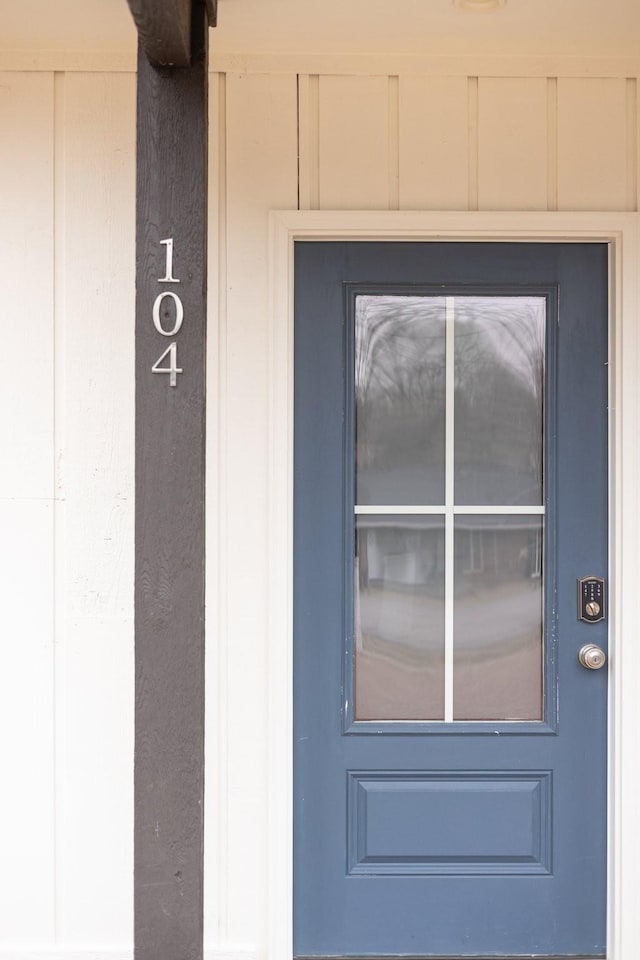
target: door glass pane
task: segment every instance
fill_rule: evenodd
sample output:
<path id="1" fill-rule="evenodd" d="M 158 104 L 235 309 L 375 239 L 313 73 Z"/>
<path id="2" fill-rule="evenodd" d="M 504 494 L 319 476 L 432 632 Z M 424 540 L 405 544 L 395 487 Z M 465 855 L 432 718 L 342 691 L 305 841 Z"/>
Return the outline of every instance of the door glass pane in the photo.
<path id="1" fill-rule="evenodd" d="M 355 424 L 356 434 L 355 713 L 358 720 L 543 720 L 543 618 L 544 445 L 543 432 L 545 379 L 546 299 L 541 296 L 384 296 L 358 295 L 355 320 Z"/>
<path id="2" fill-rule="evenodd" d="M 457 504 L 514 505 L 540 505 L 542 501 L 542 451 L 545 320 L 545 300 L 541 297 L 455 297 L 455 496 Z"/>
<path id="3" fill-rule="evenodd" d="M 399 517 L 377 515 L 357 517 L 355 581 L 355 713 L 357 719 L 443 719 L 444 689 L 444 518 L 435 515 Z"/>
<path id="4" fill-rule="evenodd" d="M 366 505 L 441 504 L 444 499 L 445 421 L 445 299 L 441 297 L 385 296 L 361 295 L 356 298 L 355 325 L 356 356 L 355 377 L 356 403 L 356 503 Z"/>
<path id="5" fill-rule="evenodd" d="M 543 695 L 542 548 L 542 516 L 465 516 L 455 518 L 454 670 L 453 679 L 454 720 L 542 720 Z"/>

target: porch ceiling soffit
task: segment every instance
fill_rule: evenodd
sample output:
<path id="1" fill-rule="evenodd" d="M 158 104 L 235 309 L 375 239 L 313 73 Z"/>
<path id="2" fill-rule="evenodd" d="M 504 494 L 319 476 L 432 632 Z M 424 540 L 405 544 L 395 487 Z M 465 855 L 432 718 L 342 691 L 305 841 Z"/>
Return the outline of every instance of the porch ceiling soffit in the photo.
<path id="1" fill-rule="evenodd" d="M 126 0 L 136 25 L 140 42 L 151 64 L 158 67 L 188 67 L 191 62 L 191 17 L 193 5 L 198 0 Z M 209 26 L 216 26 L 217 0 L 204 0 L 207 12 Z"/>

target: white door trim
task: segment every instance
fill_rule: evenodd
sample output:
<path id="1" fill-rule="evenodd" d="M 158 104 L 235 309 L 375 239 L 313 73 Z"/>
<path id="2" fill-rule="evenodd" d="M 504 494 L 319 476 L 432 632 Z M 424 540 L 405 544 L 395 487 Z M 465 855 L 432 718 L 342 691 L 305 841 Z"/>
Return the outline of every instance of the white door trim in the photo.
<path id="1" fill-rule="evenodd" d="M 290 960 L 292 953 L 292 807 L 293 769 L 292 664 L 293 362 L 293 242 L 297 239 L 334 240 L 390 240 L 425 239 L 479 241 L 604 241 L 610 243 L 610 550 L 609 777 L 608 960 L 635 960 L 640 950 L 640 827 L 637 814 L 640 791 L 640 520 L 640 366 L 638 269 L 640 215 L 619 213 L 523 213 L 371 211 L 277 211 L 270 216 L 270 259 L 269 558 L 268 687 L 269 691 L 268 930 L 268 960 Z"/>

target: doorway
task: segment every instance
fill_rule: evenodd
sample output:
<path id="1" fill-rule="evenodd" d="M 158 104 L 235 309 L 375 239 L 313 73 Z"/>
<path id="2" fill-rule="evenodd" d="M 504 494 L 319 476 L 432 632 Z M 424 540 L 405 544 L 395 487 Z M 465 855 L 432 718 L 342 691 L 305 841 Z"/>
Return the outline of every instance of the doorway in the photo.
<path id="1" fill-rule="evenodd" d="M 578 651 L 590 644 L 606 653 L 607 490 L 607 246 L 603 244 L 302 243 L 295 248 L 294 705 L 294 952 L 299 956 L 604 956 L 606 916 L 606 668 L 593 670 L 578 662 Z M 601 601 L 597 615 L 585 613 L 584 604 Z M 586 578 L 579 608 L 577 580 Z"/>

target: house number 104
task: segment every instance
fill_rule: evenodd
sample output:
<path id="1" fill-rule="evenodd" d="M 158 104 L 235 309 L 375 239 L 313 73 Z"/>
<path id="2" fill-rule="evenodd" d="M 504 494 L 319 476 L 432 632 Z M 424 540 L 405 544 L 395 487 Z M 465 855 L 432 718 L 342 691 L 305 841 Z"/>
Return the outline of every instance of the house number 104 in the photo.
<path id="1" fill-rule="evenodd" d="M 159 334 L 165 337 L 175 337 L 180 332 L 184 318 L 184 307 L 178 294 L 171 290 L 163 290 L 155 299 L 152 310 L 152 316 L 154 327 Z M 151 369 L 153 373 L 169 375 L 169 385 L 174 388 L 177 384 L 177 374 L 182 373 L 184 369 L 177 367 L 177 343 L 173 340 L 158 358 Z M 173 276 L 173 237 L 160 241 L 165 247 L 166 260 L 165 265 L 165 274 L 162 278 L 158 278 L 158 283 L 180 283 L 180 280 Z M 173 303 L 173 311 L 168 310 L 170 301 Z M 168 365 L 160 366 L 166 360 Z"/>

